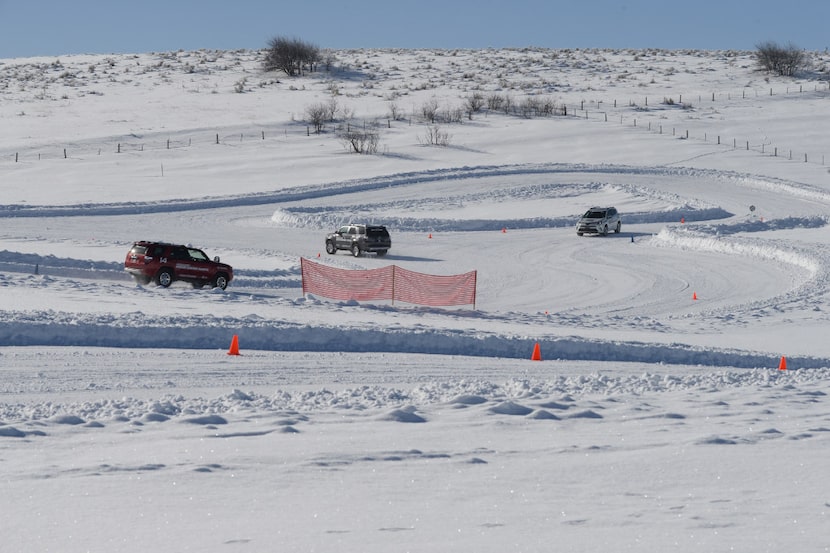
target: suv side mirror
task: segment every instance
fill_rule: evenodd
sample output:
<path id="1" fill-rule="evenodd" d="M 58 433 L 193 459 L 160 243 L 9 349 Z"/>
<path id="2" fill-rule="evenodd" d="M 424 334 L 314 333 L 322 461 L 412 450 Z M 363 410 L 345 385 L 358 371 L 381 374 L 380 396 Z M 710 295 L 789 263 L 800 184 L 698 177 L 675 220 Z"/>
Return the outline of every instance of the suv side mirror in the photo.
<path id="1" fill-rule="evenodd" d="M 220 258 L 219 256 L 215 256 L 213 260 L 214 260 L 214 262 L 218 263 L 220 262 Z"/>

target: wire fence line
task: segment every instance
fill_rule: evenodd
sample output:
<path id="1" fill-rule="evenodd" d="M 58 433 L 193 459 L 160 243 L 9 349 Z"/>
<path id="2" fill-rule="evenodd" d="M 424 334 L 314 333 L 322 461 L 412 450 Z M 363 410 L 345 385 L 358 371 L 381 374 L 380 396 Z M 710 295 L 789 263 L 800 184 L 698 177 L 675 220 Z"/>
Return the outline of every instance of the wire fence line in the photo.
<path id="1" fill-rule="evenodd" d="M 653 113 L 648 107 L 648 97 L 644 96 L 642 107 L 630 100 L 627 107 L 634 108 L 634 112 L 618 110 L 614 113 L 601 109 L 602 103 L 596 103 L 593 110 L 585 107 L 585 102 L 572 106 L 570 115 L 590 120 L 608 122 L 618 122 L 622 125 L 628 125 L 659 134 L 664 134 L 686 140 L 698 140 L 736 150 L 740 149 L 757 152 L 762 155 L 813 164 L 825 165 L 828 160 L 828 154 L 824 152 L 808 152 L 775 145 L 771 139 L 755 140 L 740 137 L 728 136 L 699 129 L 692 131 L 677 124 L 665 124 L 648 120 L 648 115 Z M 744 99 L 748 97 L 744 91 L 740 98 L 733 98 L 731 93 L 714 93 L 709 97 L 698 96 L 698 107 L 708 102 L 729 101 L 736 99 Z M 676 101 L 671 97 L 664 97 L 659 103 L 662 109 L 691 109 L 691 104 L 683 104 L 683 95 L 678 95 Z M 806 93 L 830 93 L 830 82 L 822 81 L 814 84 L 813 90 Z M 787 87 L 784 94 L 805 94 L 804 86 Z M 768 96 L 776 96 L 776 91 L 770 87 Z M 618 107 L 615 100 L 614 107 Z"/>
<path id="2" fill-rule="evenodd" d="M 811 90 L 803 85 L 764 89 L 743 89 L 739 94 L 731 91 L 689 95 L 680 93 L 670 96 L 643 96 L 637 99 L 631 98 L 623 102 L 616 100 L 583 100 L 578 103 L 559 103 L 554 110 L 540 112 L 514 101 L 507 108 L 482 110 L 485 114 L 501 114 L 526 118 L 543 117 L 565 117 L 598 122 L 617 123 L 683 139 L 696 140 L 785 159 L 824 165 L 829 158 L 825 153 L 807 152 L 773 145 L 772 140 L 754 141 L 745 137 L 732 137 L 697 129 L 682 128 L 677 124 L 665 124 L 648 120 L 667 110 L 690 110 L 716 103 L 784 95 L 830 93 L 830 81 L 815 81 Z M 256 141 L 261 143 L 276 142 L 282 143 L 322 134 L 341 134 L 354 128 L 379 132 L 382 127 L 424 125 L 463 124 L 463 117 L 445 118 L 428 121 L 413 115 L 406 117 L 381 117 L 360 121 L 334 121 L 322 126 L 320 132 L 316 132 L 315 126 L 301 122 L 291 122 L 235 131 L 207 131 L 189 134 L 179 133 L 169 137 L 158 135 L 144 139 L 125 134 L 124 140 L 73 142 L 52 147 L 28 147 L 0 156 L 0 163 L 9 162 L 13 163 L 63 159 L 77 159 L 90 156 L 129 154 L 212 146 L 235 146 Z"/>

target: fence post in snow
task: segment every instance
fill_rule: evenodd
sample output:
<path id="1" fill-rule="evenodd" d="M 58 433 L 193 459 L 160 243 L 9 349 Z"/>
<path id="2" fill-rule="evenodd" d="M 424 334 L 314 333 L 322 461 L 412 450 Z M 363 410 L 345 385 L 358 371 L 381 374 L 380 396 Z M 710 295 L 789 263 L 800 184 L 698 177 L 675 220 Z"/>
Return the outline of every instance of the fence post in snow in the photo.
<path id="1" fill-rule="evenodd" d="M 64 152 L 64 159 L 67 159 L 67 151 L 64 147 L 63 154 Z"/>
<path id="2" fill-rule="evenodd" d="M 219 134 L 217 133 L 215 138 L 216 142 L 215 142 L 218 146 L 219 142 Z"/>

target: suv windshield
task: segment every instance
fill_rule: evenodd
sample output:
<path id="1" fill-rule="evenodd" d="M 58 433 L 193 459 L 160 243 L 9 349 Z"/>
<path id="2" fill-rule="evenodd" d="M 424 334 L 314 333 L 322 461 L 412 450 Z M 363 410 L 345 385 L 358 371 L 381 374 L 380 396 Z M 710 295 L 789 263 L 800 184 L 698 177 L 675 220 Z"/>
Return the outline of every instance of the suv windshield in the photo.
<path id="1" fill-rule="evenodd" d="M 586 218 L 601 218 L 605 217 L 606 212 L 605 211 L 595 210 L 590 210 L 583 216 Z"/>

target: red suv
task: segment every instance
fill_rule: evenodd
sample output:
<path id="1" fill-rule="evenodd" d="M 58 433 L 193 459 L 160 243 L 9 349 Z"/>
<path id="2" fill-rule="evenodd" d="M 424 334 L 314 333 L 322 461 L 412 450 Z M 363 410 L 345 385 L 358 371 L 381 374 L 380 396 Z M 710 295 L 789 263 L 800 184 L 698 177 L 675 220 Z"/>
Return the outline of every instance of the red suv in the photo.
<path id="1" fill-rule="evenodd" d="M 177 280 L 188 282 L 195 288 L 201 288 L 207 284 L 224 290 L 233 277 L 233 271 L 231 266 L 220 262 L 219 256 L 211 260 L 202 250 L 187 246 L 156 242 L 140 241 L 134 243 L 125 258 L 125 270 L 131 274 L 139 284 L 148 284 L 152 279 L 158 286 L 167 287 Z"/>

